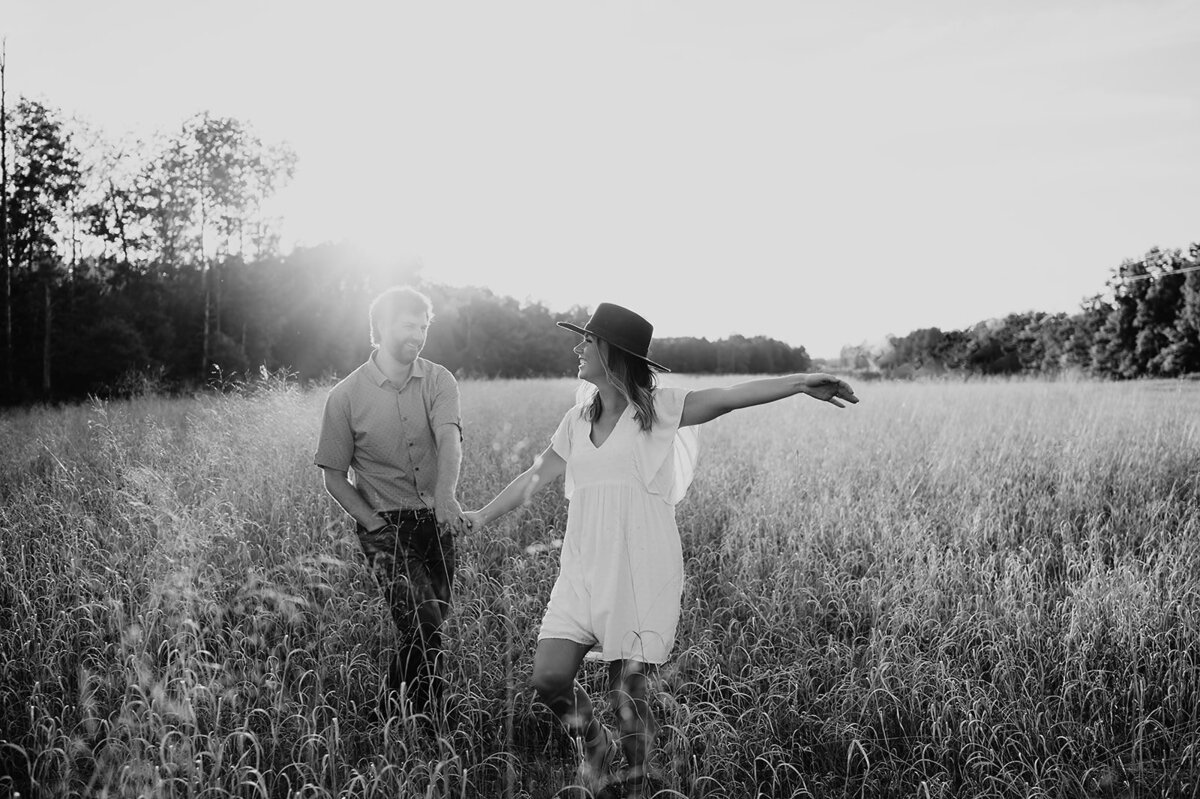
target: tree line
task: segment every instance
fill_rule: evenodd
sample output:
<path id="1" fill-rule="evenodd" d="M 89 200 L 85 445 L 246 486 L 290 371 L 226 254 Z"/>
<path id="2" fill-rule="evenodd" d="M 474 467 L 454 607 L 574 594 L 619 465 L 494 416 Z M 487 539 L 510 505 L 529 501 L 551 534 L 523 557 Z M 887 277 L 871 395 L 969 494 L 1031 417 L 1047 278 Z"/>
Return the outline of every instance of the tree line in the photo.
<path id="1" fill-rule="evenodd" d="M 346 374 L 370 353 L 367 311 L 372 298 L 388 286 L 413 282 L 433 297 L 436 313 L 425 354 L 463 376 L 516 377 L 571 374 L 576 358 L 553 331 L 555 320 L 586 321 L 589 310 L 579 306 L 557 314 L 539 303 L 521 303 L 482 288 L 445 286 L 422 280 L 419 263 L 375 260 L 345 242 L 280 252 L 277 220 L 263 212 L 269 198 L 292 178 L 297 156 L 284 143 L 264 142 L 246 121 L 198 113 L 176 129 L 144 139 L 113 140 L 41 101 L 21 98 L 10 109 L 3 91 L 3 64 L 0 60 L 0 141 L 3 145 L 0 248 L 3 270 L 3 366 L 0 399 L 7 404 L 119 393 L 146 387 L 187 388 L 267 371 L 313 380 Z M 657 342 L 655 352 L 688 371 L 790 371 L 807 369 L 811 361 L 804 349 L 771 339 L 735 337 L 722 341 L 678 337 Z"/>
<path id="2" fill-rule="evenodd" d="M 899 377 L 953 373 L 968 375 L 1058 374 L 1065 373 L 1112 379 L 1200 377 L 1200 242 L 1185 251 L 1152 249 L 1139 259 L 1127 259 L 1112 271 L 1104 292 L 1086 299 L 1076 314 L 1035 312 L 1013 313 L 1001 319 L 988 320 L 962 330 L 918 329 L 904 336 L 891 337 L 881 346 L 862 345 L 843 348 L 840 358 L 842 365 L 884 376 Z"/>
<path id="3" fill-rule="evenodd" d="M 280 252 L 279 220 L 266 213 L 268 201 L 293 175 L 297 157 L 285 143 L 265 142 L 246 121 L 200 112 L 170 131 L 143 138 L 114 139 L 38 100 L 20 98 L 9 107 L 0 59 L 0 262 L 3 268 L 3 373 L 0 377 L 0 401 L 7 404 L 119 393 L 147 386 L 188 388 L 265 371 L 318 380 L 346 374 L 369 354 L 367 307 L 377 292 L 397 283 L 416 283 L 434 298 L 436 314 L 425 353 L 463 376 L 518 377 L 571 374 L 576 357 L 550 332 L 558 319 L 585 321 L 589 310 L 579 306 L 560 312 L 474 287 L 451 287 L 423 280 L 419 263 L 374 260 L 344 242 Z M 1076 315 L 1024 312 L 957 331 L 917 330 L 876 347 L 847 347 L 837 363 L 818 365 L 897 377 L 933 373 L 990 374 L 1079 372 L 1106 377 L 1175 376 L 1200 372 L 1200 244 L 1186 252 L 1151 250 L 1143 259 L 1121 263 L 1108 281 L 1107 291 L 1086 301 Z M 734 336 L 716 341 L 688 337 L 657 340 L 652 355 L 681 373 L 772 373 L 808 370 L 813 362 L 804 348 L 765 337 Z"/>

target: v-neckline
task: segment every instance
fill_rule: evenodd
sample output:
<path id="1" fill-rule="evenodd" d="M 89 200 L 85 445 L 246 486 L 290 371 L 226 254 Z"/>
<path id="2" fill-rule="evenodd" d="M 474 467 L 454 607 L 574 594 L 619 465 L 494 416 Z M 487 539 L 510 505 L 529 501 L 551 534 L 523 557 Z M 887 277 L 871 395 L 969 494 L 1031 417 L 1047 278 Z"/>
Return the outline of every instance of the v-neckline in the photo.
<path id="1" fill-rule="evenodd" d="M 621 422 L 629 408 L 628 403 L 618 416 L 612 427 L 603 440 L 598 443 L 594 440 L 595 423 L 589 423 L 588 438 L 594 450 L 598 450 L 602 448 L 612 436 Z"/>

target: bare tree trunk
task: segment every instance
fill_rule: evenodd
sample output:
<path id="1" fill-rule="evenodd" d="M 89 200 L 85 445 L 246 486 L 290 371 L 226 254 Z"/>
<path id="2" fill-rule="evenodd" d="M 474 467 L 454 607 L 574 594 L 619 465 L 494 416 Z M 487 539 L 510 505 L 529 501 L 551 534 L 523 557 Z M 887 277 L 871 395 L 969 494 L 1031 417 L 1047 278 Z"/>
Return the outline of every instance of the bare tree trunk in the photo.
<path id="1" fill-rule="evenodd" d="M 52 315 L 52 303 L 51 280 L 47 271 L 44 281 L 44 317 L 42 394 L 45 399 L 50 398 L 52 388 L 51 373 Z"/>
<path id="2" fill-rule="evenodd" d="M 129 265 L 128 244 L 123 211 L 118 205 L 115 186 L 111 178 L 108 180 L 110 192 L 109 195 L 113 210 L 120 238 L 123 262 L 127 265 Z"/>
<path id="3" fill-rule="evenodd" d="M 205 245 L 206 241 L 207 228 L 206 209 L 203 197 L 203 190 L 201 190 L 200 209 L 201 213 L 200 249 L 204 301 L 201 369 L 200 373 L 202 381 L 207 374 L 210 356 L 210 307 L 211 303 L 210 274 L 211 270 L 207 258 Z"/>
<path id="4" fill-rule="evenodd" d="M 204 302 L 203 315 L 203 327 L 201 373 L 201 379 L 205 377 L 209 363 L 210 345 L 210 312 L 211 302 L 210 279 L 210 269 L 205 261 L 202 273 Z"/>
<path id="5" fill-rule="evenodd" d="M 71 225 L 70 262 L 67 273 L 67 281 L 68 295 L 67 300 L 68 318 L 73 318 L 75 313 L 75 280 L 78 263 L 77 198 L 73 191 L 69 201 L 69 209 Z"/>
<path id="6" fill-rule="evenodd" d="M 11 398 L 14 391 L 12 319 L 12 300 L 11 267 L 9 252 L 8 221 L 7 121 L 7 111 L 4 74 L 6 59 L 6 49 L 4 41 L 0 41 L 0 262 L 3 268 L 4 300 L 4 387 L 3 396 Z"/>
<path id="7" fill-rule="evenodd" d="M 222 273 L 223 267 L 220 259 L 214 256 L 213 269 L 213 286 L 214 308 L 213 325 L 212 327 L 214 335 L 218 335 L 222 328 Z"/>

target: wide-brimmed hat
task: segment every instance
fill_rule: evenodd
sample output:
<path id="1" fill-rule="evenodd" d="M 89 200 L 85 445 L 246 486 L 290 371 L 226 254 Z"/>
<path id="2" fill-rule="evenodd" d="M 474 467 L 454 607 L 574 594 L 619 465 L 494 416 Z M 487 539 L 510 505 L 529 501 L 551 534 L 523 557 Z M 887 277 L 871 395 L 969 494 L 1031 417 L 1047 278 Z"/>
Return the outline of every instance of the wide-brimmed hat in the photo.
<path id="1" fill-rule="evenodd" d="M 589 334 L 606 341 L 611 345 L 644 361 L 654 368 L 664 372 L 670 372 L 668 368 L 649 359 L 648 354 L 653 332 L 653 325 L 640 315 L 624 307 L 611 303 L 599 303 L 586 324 L 582 327 L 568 321 L 558 321 L 557 325 L 583 335 Z"/>

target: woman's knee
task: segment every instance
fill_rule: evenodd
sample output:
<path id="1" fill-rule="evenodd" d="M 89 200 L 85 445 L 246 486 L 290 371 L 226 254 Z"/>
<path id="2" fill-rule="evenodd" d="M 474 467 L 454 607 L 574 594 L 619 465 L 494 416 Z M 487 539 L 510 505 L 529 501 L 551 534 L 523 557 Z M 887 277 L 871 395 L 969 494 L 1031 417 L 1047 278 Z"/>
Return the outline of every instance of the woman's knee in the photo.
<path id="1" fill-rule="evenodd" d="M 575 673 L 568 673 L 565 669 L 557 668 L 553 665 L 535 665 L 531 679 L 531 684 L 540 700 L 547 704 L 565 694 L 572 693 Z"/>
<path id="2" fill-rule="evenodd" d="M 609 691 L 614 701 L 622 701 L 626 699 L 639 700 L 645 699 L 650 695 L 655 671 L 654 666 L 636 661 L 622 661 L 613 664 L 610 668 L 609 675 Z"/>
<path id="3" fill-rule="evenodd" d="M 531 684 L 541 700 L 552 707 L 554 700 L 561 700 L 564 696 L 573 697 L 575 677 L 584 656 L 589 649 L 587 645 L 561 639 L 541 639 L 535 652 Z"/>

